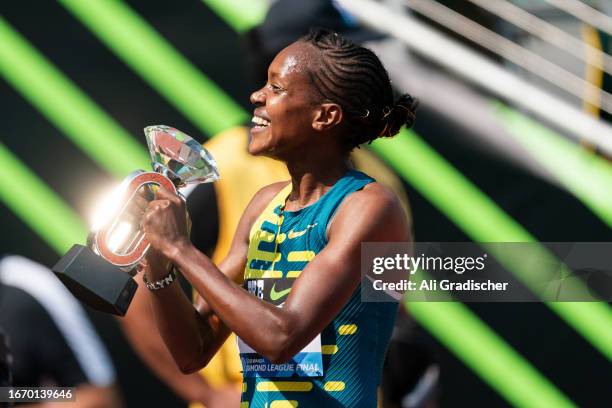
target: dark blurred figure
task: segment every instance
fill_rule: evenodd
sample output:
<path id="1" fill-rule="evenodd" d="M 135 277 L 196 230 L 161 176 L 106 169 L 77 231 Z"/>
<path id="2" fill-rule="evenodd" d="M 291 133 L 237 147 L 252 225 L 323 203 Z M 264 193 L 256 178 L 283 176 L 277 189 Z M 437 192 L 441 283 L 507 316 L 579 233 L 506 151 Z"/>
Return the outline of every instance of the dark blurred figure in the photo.
<path id="1" fill-rule="evenodd" d="M 432 408 L 437 406 L 436 400 L 439 372 L 439 368 L 435 361 L 434 355 L 424 341 L 419 340 L 416 322 L 407 315 L 405 309 L 400 308 L 383 368 L 383 374 L 381 386 L 382 390 L 382 408 Z"/>
<path id="2" fill-rule="evenodd" d="M 48 269 L 28 259 L 16 256 L 8 256 L 0 259 L 0 325 L 6 337 L 0 346 L 0 383 L 7 382 L 12 377 L 11 385 L 18 387 L 40 387 L 45 386 L 76 387 L 76 401 L 65 403 L 74 408 L 122 407 L 121 401 L 114 387 L 115 373 L 107 352 L 80 305 Z M 11 348 L 8 354 L 7 342 Z"/>

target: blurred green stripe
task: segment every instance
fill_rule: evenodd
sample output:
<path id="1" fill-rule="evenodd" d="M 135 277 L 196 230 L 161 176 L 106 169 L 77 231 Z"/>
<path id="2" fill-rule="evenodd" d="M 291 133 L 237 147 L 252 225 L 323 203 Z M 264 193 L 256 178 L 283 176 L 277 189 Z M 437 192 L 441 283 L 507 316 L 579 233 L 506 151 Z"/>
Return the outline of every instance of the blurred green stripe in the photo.
<path id="1" fill-rule="evenodd" d="M 127 5 L 117 0 L 93 1 L 69 0 L 60 0 L 60 3 L 85 25 L 107 46 L 191 121 L 208 134 L 213 135 L 248 118 L 241 108 L 216 85 L 196 68 L 144 20 Z"/>
<path id="2" fill-rule="evenodd" d="M 444 302 L 406 302 L 405 306 L 413 317 L 461 360 L 510 403 L 518 407 L 572 407 L 576 405 L 570 400 L 503 340 L 464 305 L 460 303 Z"/>
<path id="3" fill-rule="evenodd" d="M 413 186 L 453 222 L 475 241 L 484 242 L 531 242 L 535 239 L 520 225 L 499 208 L 497 204 L 475 186 L 416 134 L 412 131 L 402 130 L 399 135 L 391 139 L 377 139 L 370 147 L 384 158 Z"/>
<path id="4" fill-rule="evenodd" d="M 411 184 L 475 242 L 538 242 L 523 227 L 510 217 L 489 198 L 413 132 L 404 130 L 395 138 L 376 141 L 370 146 L 384 158 Z M 547 305 L 609 359 L 612 360 L 612 310 L 608 304 L 600 302 L 552 302 Z M 512 261 L 507 254 L 499 253 L 494 254 L 503 265 L 529 287 L 534 287 L 534 276 L 530 276 L 530 271 L 522 268 L 520 264 Z M 539 255 L 543 258 L 551 256 L 543 247 Z"/>
<path id="5" fill-rule="evenodd" d="M 500 241 L 519 242 L 533 241 L 533 237 L 503 211 L 433 149 L 423 141 L 421 137 L 412 131 L 402 130 L 399 135 L 391 139 L 379 139 L 370 145 L 372 149 L 386 159 L 391 166 L 453 222 L 475 241 L 486 242 L 496 242 Z"/>
<path id="6" fill-rule="evenodd" d="M 0 142 L 0 199 L 52 248 L 62 255 L 75 243 L 85 242 L 87 231 L 79 216 L 67 205 L 43 182 Z M 4 231 L 5 234 L 11 231 Z"/>
<path id="7" fill-rule="evenodd" d="M 121 127 L 108 116 L 76 86 L 58 70 L 0 16 L 0 74 L 33 105 L 90 157 L 101 166 L 116 176 L 123 177 L 136 168 L 149 168 L 150 160 L 144 148 L 140 145 Z"/>
<path id="8" fill-rule="evenodd" d="M 428 291 L 425 295 L 429 298 L 434 294 L 436 301 L 426 301 L 422 296 L 423 292 L 409 292 L 404 297 L 404 306 L 415 319 L 463 362 L 509 402 L 515 406 L 526 407 L 571 407 L 575 405 L 516 351 L 482 321 L 464 304 L 452 301 L 452 297 L 444 291 Z M 410 279 L 419 287 L 421 281 L 432 279 L 426 271 L 419 269 Z"/>
<path id="9" fill-rule="evenodd" d="M 265 17 L 268 7 L 268 1 L 264 0 L 202 0 L 205 4 L 217 14 L 236 31 L 240 33 L 244 32 L 258 25 Z"/>
<path id="10" fill-rule="evenodd" d="M 586 205 L 595 214 L 609 226 L 612 227 L 612 176 L 612 164 L 599 156 L 582 148 L 551 130 L 509 107 L 499 103 L 494 103 L 497 107 L 497 116 L 501 123 L 520 145 L 524 147 L 535 160 L 559 180 L 565 188 Z"/>

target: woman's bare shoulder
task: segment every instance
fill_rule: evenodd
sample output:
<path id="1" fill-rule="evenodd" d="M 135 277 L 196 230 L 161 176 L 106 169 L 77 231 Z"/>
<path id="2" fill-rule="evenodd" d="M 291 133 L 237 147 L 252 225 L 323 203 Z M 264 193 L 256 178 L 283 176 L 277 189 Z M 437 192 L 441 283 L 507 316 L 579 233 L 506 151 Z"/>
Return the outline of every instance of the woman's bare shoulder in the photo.
<path id="1" fill-rule="evenodd" d="M 347 204 L 358 207 L 366 205 L 372 207 L 394 211 L 402 208 L 400 199 L 392 189 L 379 182 L 373 182 L 364 186 L 364 188 L 350 195 L 347 199 Z"/>
<path id="2" fill-rule="evenodd" d="M 265 209 L 267 205 L 281 190 L 291 183 L 288 179 L 287 181 L 283 181 L 274 183 L 266 186 L 262 188 L 254 195 L 246 209 L 247 212 L 253 214 L 258 214 Z"/>
<path id="3" fill-rule="evenodd" d="M 333 229 L 342 230 L 341 235 L 346 236 L 347 231 L 361 231 L 357 236 L 363 235 L 362 239 L 366 237 L 373 241 L 384 240 L 406 241 L 410 239 L 409 228 L 406 214 L 400 200 L 392 190 L 381 183 L 374 182 L 367 184 L 364 188 L 349 195 L 338 210 L 329 231 L 331 236 Z"/>

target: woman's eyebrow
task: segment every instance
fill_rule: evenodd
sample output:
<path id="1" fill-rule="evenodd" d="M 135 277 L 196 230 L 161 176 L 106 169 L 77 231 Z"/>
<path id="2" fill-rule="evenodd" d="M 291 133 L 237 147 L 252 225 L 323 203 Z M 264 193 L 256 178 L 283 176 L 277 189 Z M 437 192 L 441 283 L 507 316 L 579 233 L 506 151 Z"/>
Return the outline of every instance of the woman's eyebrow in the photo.
<path id="1" fill-rule="evenodd" d="M 283 75 L 275 71 L 269 73 L 269 81 L 277 84 L 283 86 L 283 87 L 287 85 L 287 82 L 283 76 Z"/>

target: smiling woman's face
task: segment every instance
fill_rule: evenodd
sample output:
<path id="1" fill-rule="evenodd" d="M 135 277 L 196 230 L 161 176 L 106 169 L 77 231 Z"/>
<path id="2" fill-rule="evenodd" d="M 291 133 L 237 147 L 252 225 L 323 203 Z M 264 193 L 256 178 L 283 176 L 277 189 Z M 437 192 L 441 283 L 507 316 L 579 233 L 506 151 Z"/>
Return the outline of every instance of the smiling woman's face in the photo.
<path id="1" fill-rule="evenodd" d="M 313 97 L 313 91 L 308 74 L 308 61 L 319 56 L 307 43 L 295 42 L 280 52 L 270 65 L 268 72 L 268 80 L 265 86 L 253 93 L 250 99 L 255 106 L 249 146 L 249 153 L 256 155 L 263 155 L 279 159 L 285 159 L 300 151 L 311 138 L 314 132 L 312 122 L 317 105 Z"/>

